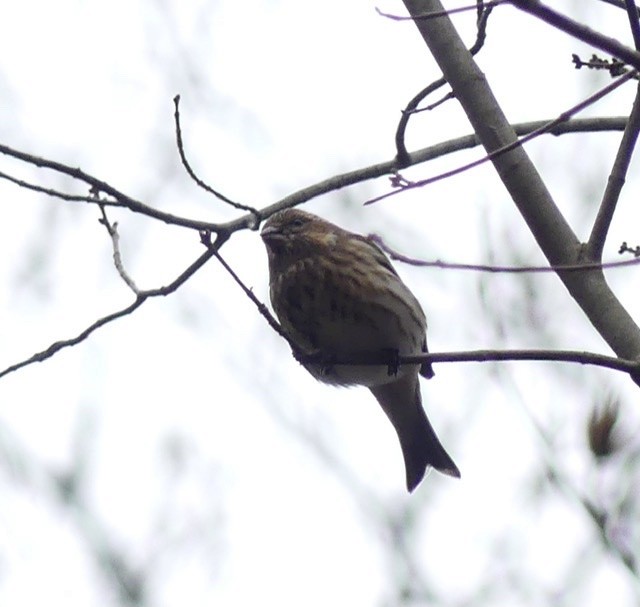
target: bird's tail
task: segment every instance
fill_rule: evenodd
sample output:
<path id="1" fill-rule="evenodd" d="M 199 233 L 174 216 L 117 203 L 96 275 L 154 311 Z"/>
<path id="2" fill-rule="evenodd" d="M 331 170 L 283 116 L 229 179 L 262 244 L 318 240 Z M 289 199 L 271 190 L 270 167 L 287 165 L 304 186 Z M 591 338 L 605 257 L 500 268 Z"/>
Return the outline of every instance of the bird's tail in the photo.
<path id="1" fill-rule="evenodd" d="M 421 482 L 429 465 L 442 473 L 459 478 L 460 473 L 455 463 L 444 449 L 430 423 L 422 406 L 419 383 L 417 374 L 407 373 L 394 382 L 370 388 L 372 392 L 380 404 L 396 430 L 401 446 L 405 464 L 407 488 L 411 492 Z"/>

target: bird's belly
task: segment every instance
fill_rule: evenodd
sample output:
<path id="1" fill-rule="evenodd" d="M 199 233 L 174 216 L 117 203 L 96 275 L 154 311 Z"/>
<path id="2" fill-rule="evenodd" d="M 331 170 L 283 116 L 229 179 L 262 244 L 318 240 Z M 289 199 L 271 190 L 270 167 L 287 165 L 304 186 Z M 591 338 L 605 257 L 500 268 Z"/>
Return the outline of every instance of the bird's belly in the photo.
<path id="1" fill-rule="evenodd" d="M 391 382 L 407 372 L 417 373 L 419 365 L 403 365 L 399 370 L 393 357 L 422 354 L 425 341 L 425 320 L 420 306 L 402 283 L 391 282 L 389 288 L 367 289 L 357 288 L 345 277 L 341 281 L 325 273 L 315 274 L 302 263 L 299 272 L 292 271 L 282 279 L 271 283 L 271 297 L 276 313 L 293 344 L 304 353 L 323 355 L 320 364 L 302 362 L 319 381 L 341 385 L 357 384 L 371 387 Z M 340 364 L 340 362 L 370 360 L 371 355 L 382 364 Z"/>
<path id="2" fill-rule="evenodd" d="M 380 365 L 332 364 L 328 363 L 323 365 L 313 364 L 304 365 L 308 371 L 318 380 L 324 383 L 346 386 L 351 385 L 360 385 L 368 387 L 373 387 L 394 381 L 408 373 L 418 373 L 419 365 L 402 365 L 398 367 L 386 365 Z"/>

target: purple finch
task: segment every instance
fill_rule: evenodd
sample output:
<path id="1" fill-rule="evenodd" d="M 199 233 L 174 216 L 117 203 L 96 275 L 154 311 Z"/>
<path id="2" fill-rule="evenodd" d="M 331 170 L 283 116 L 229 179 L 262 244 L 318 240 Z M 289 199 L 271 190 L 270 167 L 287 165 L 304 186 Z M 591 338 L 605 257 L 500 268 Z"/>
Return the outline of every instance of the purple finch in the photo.
<path id="1" fill-rule="evenodd" d="M 307 370 L 319 381 L 339 385 L 363 385 L 371 390 L 396 430 L 404 457 L 407 488 L 412 492 L 423 478 L 428 466 L 458 478 L 461 473 L 439 441 L 422 407 L 418 375 L 431 379 L 434 374 L 430 363 L 397 365 L 397 357 L 415 355 L 426 352 L 426 318 L 418 301 L 400 278 L 383 252 L 367 238 L 347 231 L 312 214 L 296 209 L 287 209 L 276 213 L 267 220 L 260 234 L 268 251 L 271 302 L 278 319 Z M 368 362 L 376 364 L 342 364 Z"/>

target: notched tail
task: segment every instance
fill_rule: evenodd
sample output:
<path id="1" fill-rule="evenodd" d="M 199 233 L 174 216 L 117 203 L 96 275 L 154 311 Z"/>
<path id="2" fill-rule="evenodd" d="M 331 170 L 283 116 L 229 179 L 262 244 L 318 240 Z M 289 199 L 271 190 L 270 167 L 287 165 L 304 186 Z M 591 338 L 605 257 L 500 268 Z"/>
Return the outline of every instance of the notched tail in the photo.
<path id="1" fill-rule="evenodd" d="M 412 492 L 424 478 L 427 467 L 432 467 L 442 473 L 457 478 L 461 476 L 459 469 L 441 444 L 422 407 L 419 383 L 417 375 L 407 374 L 394 382 L 371 388 L 372 392 L 393 424 L 399 439 L 405 464 L 407 489 Z"/>

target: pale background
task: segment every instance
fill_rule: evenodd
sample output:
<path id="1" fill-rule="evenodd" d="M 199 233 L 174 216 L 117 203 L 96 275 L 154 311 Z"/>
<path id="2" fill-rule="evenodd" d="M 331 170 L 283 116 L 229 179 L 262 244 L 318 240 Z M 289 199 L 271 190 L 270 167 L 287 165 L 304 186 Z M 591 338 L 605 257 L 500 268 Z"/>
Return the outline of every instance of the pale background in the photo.
<path id="1" fill-rule="evenodd" d="M 432 473 L 412 496 L 406 495 L 401 454 L 391 427 L 365 389 L 339 390 L 314 383 L 214 259 L 175 294 L 148 302 L 133 315 L 101 329 L 82 344 L 0 380 L 0 605 L 156 606 L 277 604 L 282 605 L 508 604 L 633 605 L 640 595 L 639 582 L 603 550 L 593 524 L 571 496 L 546 481 L 545 461 L 570 480 L 569 486 L 607 501 L 620 482 L 621 457 L 598 469 L 584 439 L 592 403 L 620 396 L 625 435 L 638 434 L 637 391 L 625 377 L 603 370 L 546 363 L 440 364 L 421 390 L 429 415 L 463 475 L 461 482 Z M 260 207 L 331 175 L 393 158 L 393 132 L 403 105 L 438 73 L 413 25 L 384 19 L 364 0 L 305 3 L 291 1 L 22 0 L 4 8 L 0 26 L 0 141 L 13 147 L 82 168 L 147 204 L 188 217 L 219 222 L 238 215 L 198 189 L 181 168 L 174 140 L 172 97 L 180 93 L 186 151 L 199 175 L 230 197 Z M 0 181 L 2 255 L 0 259 L 0 368 L 19 361 L 129 303 L 133 297 L 113 268 L 111 245 L 95 207 L 49 199 Z M 364 209 L 362 202 L 390 188 L 385 178 L 315 200 L 304 207 L 361 233 L 376 232 L 394 247 L 414 257 L 473 263 L 541 264 L 542 256 L 491 168 L 485 167 Z M 554 347 L 610 353 L 554 276 L 487 275 L 398 267 L 428 312 L 431 350 Z M 592 50 L 505 5 L 493 13 L 486 47 L 477 58 L 512 122 L 551 118 L 608 82 L 606 75 L 572 69 L 571 52 L 587 58 Z M 528 148 L 580 238 L 587 236 L 620 134 L 542 138 Z M 196 233 L 124 212 L 108 212 L 119 224 L 125 266 L 142 289 L 166 285 L 203 251 Z M 236 234 L 221 253 L 262 301 L 268 299 L 266 255 L 256 232 Z M 452 103 L 415 119 L 409 129 L 410 150 L 471 132 L 461 111 Z M 629 44 L 625 14 L 599 1 L 556 2 L 556 6 Z M 638 164 L 634 161 L 604 257 L 612 260 L 622 239 L 636 245 Z M 0 171 L 83 194 L 72 181 L 1 158 Z M 633 316 L 639 316 L 635 269 L 611 271 L 611 282 Z M 634 93 L 630 84 L 584 115 L 626 115 Z M 480 156 L 476 150 L 406 171 L 408 177 L 426 177 Z M 475 37 L 473 12 L 454 18 L 470 45 Z M 625 543 L 639 543 L 638 528 L 620 530 Z M 380 9 L 404 14 L 401 3 L 390 0 Z"/>

